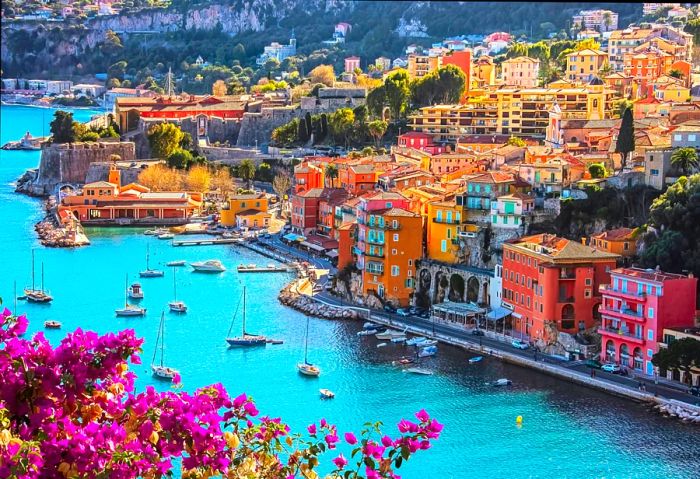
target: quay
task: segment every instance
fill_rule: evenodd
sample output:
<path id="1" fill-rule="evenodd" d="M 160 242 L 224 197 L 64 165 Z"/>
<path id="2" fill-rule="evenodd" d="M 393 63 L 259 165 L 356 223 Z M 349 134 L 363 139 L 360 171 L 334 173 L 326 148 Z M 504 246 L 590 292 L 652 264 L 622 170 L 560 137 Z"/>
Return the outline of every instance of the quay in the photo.
<path id="1" fill-rule="evenodd" d="M 241 273 L 254 273 L 277 272 L 291 272 L 290 268 L 283 266 L 270 265 L 266 266 L 248 265 L 239 265 L 236 270 Z"/>
<path id="2" fill-rule="evenodd" d="M 238 244 L 243 242 L 243 240 L 239 238 L 204 238 L 206 239 L 184 240 L 172 240 L 172 246 L 176 247 L 185 246 L 215 245 L 226 244 Z"/>

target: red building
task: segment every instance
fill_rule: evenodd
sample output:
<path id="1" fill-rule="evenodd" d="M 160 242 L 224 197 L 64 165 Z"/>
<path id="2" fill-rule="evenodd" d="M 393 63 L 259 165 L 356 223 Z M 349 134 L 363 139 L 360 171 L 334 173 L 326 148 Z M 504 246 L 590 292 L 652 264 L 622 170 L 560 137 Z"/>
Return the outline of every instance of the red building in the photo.
<path id="1" fill-rule="evenodd" d="M 598 286 L 609 283 L 609 271 L 615 268 L 618 255 L 597 250 L 574 241 L 547 234 L 541 234 L 516 239 L 503 243 L 502 304 L 513 311 L 514 329 L 533 340 L 548 340 L 548 327 L 572 334 L 592 328 L 599 317 L 598 309 L 602 300 Z"/>
<path id="2" fill-rule="evenodd" d="M 377 178 L 377 164 L 365 162 L 356 164 L 343 165 L 339 167 L 339 171 L 338 180 L 341 187 L 347 190 L 350 194 L 357 195 L 361 195 L 367 192 L 375 189 Z"/>
<path id="3" fill-rule="evenodd" d="M 324 184 L 324 173 L 323 168 L 308 161 L 306 161 L 294 167 L 294 192 L 299 193 L 317 188 L 323 188 Z"/>
<path id="4" fill-rule="evenodd" d="M 450 65 L 454 65 L 461 69 L 466 76 L 465 89 L 464 95 L 466 96 L 469 90 L 471 82 L 472 54 L 471 50 L 466 49 L 459 51 L 450 51 L 442 57 L 442 66 Z"/>
<path id="5" fill-rule="evenodd" d="M 421 150 L 431 155 L 443 153 L 445 150 L 445 146 L 435 145 L 432 136 L 424 133 L 413 131 L 403 134 L 398 137 L 398 146 L 403 147 L 407 147 Z"/>
<path id="6" fill-rule="evenodd" d="M 333 201 L 338 197 L 347 197 L 345 190 L 338 188 L 315 188 L 292 195 L 292 225 L 295 232 L 305 235 L 315 233 L 319 224 L 320 212 L 320 205 L 322 200 L 328 200 Z"/>
<path id="7" fill-rule="evenodd" d="M 642 374 L 652 376 L 655 372 L 651 359 L 658 350 L 660 342 L 664 342 L 663 333 L 664 328 L 680 327 L 693 327 L 695 318 L 697 277 L 636 268 L 621 268 L 612 271 L 610 284 L 600 285 L 603 301 L 600 311 L 602 322 L 599 332 L 601 336 L 602 355 L 606 360 L 631 368 Z"/>

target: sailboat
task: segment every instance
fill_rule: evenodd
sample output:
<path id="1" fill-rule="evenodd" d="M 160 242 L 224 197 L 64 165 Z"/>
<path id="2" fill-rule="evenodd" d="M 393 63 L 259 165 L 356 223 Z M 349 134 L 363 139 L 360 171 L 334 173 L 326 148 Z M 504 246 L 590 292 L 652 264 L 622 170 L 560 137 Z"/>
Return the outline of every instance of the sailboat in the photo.
<path id="1" fill-rule="evenodd" d="M 34 250 L 32 250 L 32 284 L 31 288 L 25 288 L 24 291 L 25 299 L 28 301 L 38 303 L 49 303 L 54 299 L 44 290 L 44 266 L 42 261 L 41 276 L 41 289 L 35 289 L 35 267 Z"/>
<path id="2" fill-rule="evenodd" d="M 172 380 L 176 374 L 179 374 L 179 371 L 173 368 L 164 365 L 164 327 L 165 317 L 163 311 L 161 317 L 158 334 L 156 341 L 156 346 L 151 365 L 153 376 L 164 379 Z M 160 349 L 160 364 L 155 363 L 157 354 Z"/>
<path id="3" fill-rule="evenodd" d="M 178 301 L 177 299 L 176 278 L 176 274 L 175 267 L 173 267 L 173 276 L 174 296 L 174 300 L 168 303 L 170 311 L 179 313 L 183 313 L 187 312 L 187 308 L 186 304 L 182 301 Z"/>
<path id="4" fill-rule="evenodd" d="M 307 315 L 307 322 L 305 340 L 305 348 L 304 363 L 298 363 L 297 366 L 298 372 L 304 375 L 316 377 L 320 375 L 320 368 L 308 362 L 308 342 L 309 322 L 309 318 Z"/>
<path id="5" fill-rule="evenodd" d="M 114 310 L 117 316 L 142 316 L 146 314 L 146 309 L 136 305 L 128 303 L 128 275 L 126 276 L 125 293 L 125 306 L 122 308 Z"/>
<path id="6" fill-rule="evenodd" d="M 244 285 L 242 296 L 243 307 L 242 322 L 242 335 L 237 337 L 229 337 L 235 321 L 236 313 L 234 316 L 226 340 L 230 347 L 236 347 L 262 346 L 267 344 L 267 338 L 262 335 L 251 335 L 246 332 L 246 289 Z"/>
<path id="7" fill-rule="evenodd" d="M 148 278 L 151 277 L 164 277 L 164 272 L 160 270 L 154 270 L 150 269 L 149 263 L 150 253 L 150 249 L 147 244 L 146 265 L 146 270 L 139 272 L 140 277 Z"/>

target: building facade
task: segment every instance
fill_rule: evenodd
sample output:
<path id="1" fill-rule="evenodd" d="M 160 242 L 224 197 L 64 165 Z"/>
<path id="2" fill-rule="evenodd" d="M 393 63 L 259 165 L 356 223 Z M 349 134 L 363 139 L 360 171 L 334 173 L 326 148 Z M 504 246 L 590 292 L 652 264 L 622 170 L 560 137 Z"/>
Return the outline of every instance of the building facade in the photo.
<path id="1" fill-rule="evenodd" d="M 525 56 L 521 56 L 505 60 L 502 64 L 502 75 L 503 83 L 508 86 L 515 86 L 529 88 L 537 87 L 539 80 L 540 60 Z"/>

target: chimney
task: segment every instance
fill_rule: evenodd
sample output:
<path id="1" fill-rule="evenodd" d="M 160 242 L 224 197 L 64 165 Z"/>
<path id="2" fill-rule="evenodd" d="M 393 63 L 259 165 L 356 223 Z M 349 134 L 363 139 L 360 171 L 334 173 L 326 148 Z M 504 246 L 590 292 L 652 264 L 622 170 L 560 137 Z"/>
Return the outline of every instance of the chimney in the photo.
<path id="1" fill-rule="evenodd" d="M 581 244 L 585 246 L 587 245 L 586 237 L 581 237 Z"/>

